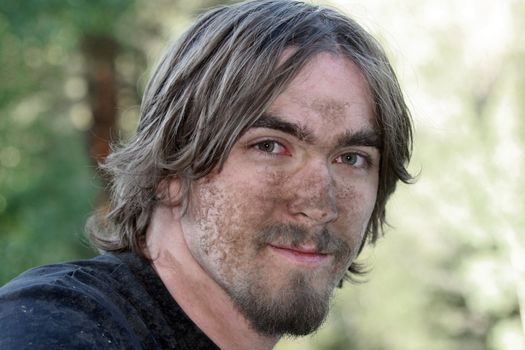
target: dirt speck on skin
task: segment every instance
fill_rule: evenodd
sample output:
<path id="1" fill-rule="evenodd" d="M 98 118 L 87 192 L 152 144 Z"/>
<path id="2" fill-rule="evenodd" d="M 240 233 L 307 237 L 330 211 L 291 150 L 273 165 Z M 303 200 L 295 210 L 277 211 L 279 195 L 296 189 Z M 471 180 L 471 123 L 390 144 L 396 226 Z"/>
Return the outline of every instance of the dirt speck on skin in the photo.
<path id="1" fill-rule="evenodd" d="M 350 107 L 348 103 L 341 103 L 336 101 L 316 100 L 312 102 L 311 107 L 314 110 L 320 113 L 326 121 L 332 123 L 336 123 L 345 121 L 348 108 Z"/>

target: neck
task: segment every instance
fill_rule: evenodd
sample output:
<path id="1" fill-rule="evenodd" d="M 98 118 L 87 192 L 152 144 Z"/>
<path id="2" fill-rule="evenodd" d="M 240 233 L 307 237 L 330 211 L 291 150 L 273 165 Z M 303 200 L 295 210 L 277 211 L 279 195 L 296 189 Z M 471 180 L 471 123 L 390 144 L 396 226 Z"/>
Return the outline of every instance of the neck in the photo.
<path id="1" fill-rule="evenodd" d="M 162 206 L 158 206 L 154 211 L 147 233 L 147 249 L 146 254 L 152 259 L 154 268 L 171 295 L 192 321 L 214 342 L 222 349 L 252 349 L 257 350 L 272 349 L 279 339 L 278 337 L 270 337 L 261 335 L 251 328 L 250 323 L 239 313 L 229 297 L 225 292 L 207 273 L 193 257 L 185 241 L 180 222 L 179 209 Z"/>

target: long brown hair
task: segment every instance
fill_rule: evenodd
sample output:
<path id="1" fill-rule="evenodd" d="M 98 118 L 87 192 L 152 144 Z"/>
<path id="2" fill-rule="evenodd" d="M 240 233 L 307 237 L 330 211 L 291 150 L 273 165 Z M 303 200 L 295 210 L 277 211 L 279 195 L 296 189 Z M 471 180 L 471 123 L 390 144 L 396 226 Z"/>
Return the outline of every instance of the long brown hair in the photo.
<path id="1" fill-rule="evenodd" d="M 396 77 L 385 54 L 375 39 L 353 20 L 332 9 L 292 0 L 255 0 L 217 8 L 202 15 L 166 52 L 152 76 L 146 89 L 141 108 L 141 117 L 136 136 L 127 144 L 118 146 L 101 167 L 111 178 L 111 207 L 109 213 L 102 217 L 95 215 L 87 222 L 88 236 L 94 246 L 103 251 L 118 251 L 129 250 L 143 255 L 146 231 L 157 199 L 156 194 L 159 183 L 171 177 L 176 177 L 182 183 L 182 196 L 179 205 L 186 205 L 192 182 L 207 175 L 214 168 L 221 167 L 238 137 L 255 122 L 307 62 L 316 54 L 328 51 L 348 58 L 360 67 L 369 84 L 373 99 L 377 126 L 382 138 L 380 177 L 376 202 L 363 243 L 376 241 L 385 223 L 385 204 L 394 191 L 398 180 L 407 183 L 413 179 L 406 168 L 411 155 L 412 139 L 411 119 Z M 284 49 L 294 47 L 293 54 L 283 62 L 279 62 Z M 349 272 L 358 272 L 358 265 L 352 264 Z"/>

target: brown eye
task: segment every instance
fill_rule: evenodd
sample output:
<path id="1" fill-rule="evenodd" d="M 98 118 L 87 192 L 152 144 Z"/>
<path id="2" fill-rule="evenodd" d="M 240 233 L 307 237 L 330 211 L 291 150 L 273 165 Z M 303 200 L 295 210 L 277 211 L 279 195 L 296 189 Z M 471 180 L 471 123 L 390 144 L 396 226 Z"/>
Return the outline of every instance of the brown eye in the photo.
<path id="1" fill-rule="evenodd" d="M 265 152 L 270 153 L 274 152 L 277 143 L 274 141 L 267 140 L 259 143 L 254 146 L 261 151 Z"/>
<path id="2" fill-rule="evenodd" d="M 281 144 L 281 143 L 274 140 L 268 139 L 256 143 L 251 146 L 255 149 L 264 153 L 265 154 L 273 156 L 289 156 L 290 154 L 287 148 Z"/>

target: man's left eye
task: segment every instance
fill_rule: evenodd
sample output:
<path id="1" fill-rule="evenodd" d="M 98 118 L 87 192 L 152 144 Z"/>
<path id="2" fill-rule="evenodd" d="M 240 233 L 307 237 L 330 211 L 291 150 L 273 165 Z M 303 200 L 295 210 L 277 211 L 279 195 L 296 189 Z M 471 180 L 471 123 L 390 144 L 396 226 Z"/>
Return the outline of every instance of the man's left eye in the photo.
<path id="1" fill-rule="evenodd" d="M 368 163 L 366 157 L 357 153 L 346 153 L 336 158 L 334 162 L 337 163 L 346 164 L 355 167 L 359 168 L 366 167 Z"/>

